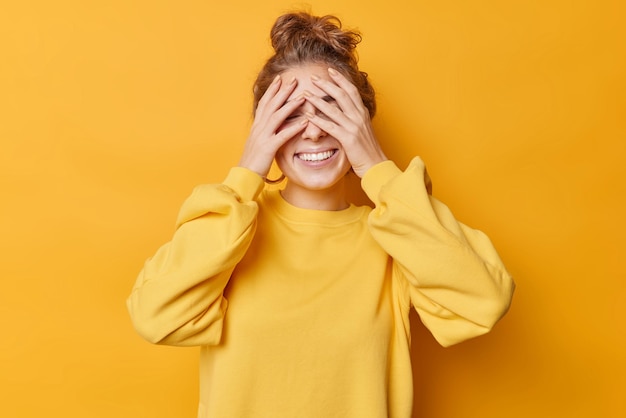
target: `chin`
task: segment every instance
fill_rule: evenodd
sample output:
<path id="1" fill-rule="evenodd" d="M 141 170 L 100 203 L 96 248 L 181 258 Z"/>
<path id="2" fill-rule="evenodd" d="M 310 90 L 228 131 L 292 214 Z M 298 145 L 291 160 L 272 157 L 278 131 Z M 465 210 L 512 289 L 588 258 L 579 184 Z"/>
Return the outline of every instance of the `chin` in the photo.
<path id="1" fill-rule="evenodd" d="M 345 173 L 343 174 L 335 175 L 327 177 L 323 175 L 319 176 L 314 175 L 310 176 L 302 175 L 298 175 L 292 176 L 286 175 L 290 183 L 297 185 L 301 188 L 313 191 L 320 191 L 332 189 L 343 183 L 345 177 Z"/>

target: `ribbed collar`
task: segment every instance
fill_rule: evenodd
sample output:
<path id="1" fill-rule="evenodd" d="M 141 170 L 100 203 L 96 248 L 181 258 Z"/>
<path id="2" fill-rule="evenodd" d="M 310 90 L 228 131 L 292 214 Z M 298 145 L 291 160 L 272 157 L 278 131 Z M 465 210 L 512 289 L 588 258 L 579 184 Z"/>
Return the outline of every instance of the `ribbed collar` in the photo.
<path id="1" fill-rule="evenodd" d="M 339 226 L 358 221 L 365 215 L 369 208 L 365 206 L 356 206 L 352 204 L 347 208 L 339 211 L 329 211 L 323 210 L 305 209 L 294 206 L 288 202 L 283 198 L 278 190 L 267 190 L 262 193 L 260 200 L 270 207 L 282 218 L 290 223 L 299 224 L 313 224 L 323 226 Z"/>

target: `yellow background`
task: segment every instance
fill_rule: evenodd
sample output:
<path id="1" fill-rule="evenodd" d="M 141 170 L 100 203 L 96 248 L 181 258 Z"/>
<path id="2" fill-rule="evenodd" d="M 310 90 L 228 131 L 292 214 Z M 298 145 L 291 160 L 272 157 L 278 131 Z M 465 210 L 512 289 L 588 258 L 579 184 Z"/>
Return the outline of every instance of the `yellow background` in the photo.
<path id="1" fill-rule="evenodd" d="M 0 417 L 194 417 L 197 397 L 197 350 L 151 346 L 134 333 L 125 310 L 125 299 L 144 260 L 171 236 L 178 208 L 195 184 L 220 181 L 239 156 L 250 125 L 251 85 L 269 51 L 268 32 L 277 14 L 303 5 L 286 1 L 146 1 L 22 0 L 0 5 L 0 278 Z M 460 220 L 487 232 L 519 285 L 511 311 L 491 334 L 448 349 L 439 348 L 416 320 L 414 330 L 416 417 L 440 418 L 503 417 L 626 417 L 625 243 L 626 73 L 624 11 L 621 0 L 403 1 L 314 1 L 313 13 L 334 13 L 364 33 L 360 60 L 379 92 L 379 114 L 374 122 L 386 152 L 403 168 L 414 154 L 424 157 L 434 181 L 434 194 L 449 205 Z"/>

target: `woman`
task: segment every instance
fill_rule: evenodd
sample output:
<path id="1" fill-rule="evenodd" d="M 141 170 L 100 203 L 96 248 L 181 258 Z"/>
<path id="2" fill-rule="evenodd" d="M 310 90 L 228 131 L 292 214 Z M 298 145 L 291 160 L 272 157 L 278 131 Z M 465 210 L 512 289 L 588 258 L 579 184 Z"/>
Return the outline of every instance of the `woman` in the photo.
<path id="1" fill-rule="evenodd" d="M 265 64 L 254 86 L 255 119 L 238 167 L 232 168 L 222 184 L 198 186 L 181 208 L 174 236 L 145 265 L 127 302 L 136 331 L 152 343 L 201 347 L 199 417 L 410 417 L 413 395 L 410 356 L 409 310 L 412 306 L 435 337 L 444 347 L 488 332 L 508 308 L 514 285 L 487 236 L 456 221 L 448 208 L 429 194 L 429 180 L 421 159 L 415 158 L 404 173 L 383 154 L 370 123 L 375 111 L 374 93 L 365 73 L 358 71 L 355 48 L 361 36 L 343 29 L 336 18 L 297 13 L 280 16 L 270 32 L 275 55 Z M 344 188 L 349 170 L 361 178 L 362 188 L 375 205 L 373 209 L 348 203 Z M 288 181 L 281 191 L 264 191 L 264 181 L 274 159 Z"/>

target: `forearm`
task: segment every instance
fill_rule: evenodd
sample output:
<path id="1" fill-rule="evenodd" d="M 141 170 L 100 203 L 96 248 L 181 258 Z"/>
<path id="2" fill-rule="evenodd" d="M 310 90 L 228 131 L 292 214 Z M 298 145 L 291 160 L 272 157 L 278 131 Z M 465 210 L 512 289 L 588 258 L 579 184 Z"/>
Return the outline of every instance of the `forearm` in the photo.
<path id="1" fill-rule="evenodd" d="M 155 255 L 146 262 L 127 301 L 129 311 L 136 329 L 144 338 L 154 343 L 185 345 L 210 344 L 219 342 L 221 334 L 221 324 L 228 302 L 222 297 L 232 271 L 245 253 L 254 235 L 256 224 L 257 205 L 254 199 L 262 187 L 262 181 L 259 176 L 234 168 L 224 184 L 199 186 L 181 208 L 177 229 L 171 241 L 160 248 Z"/>
<path id="2" fill-rule="evenodd" d="M 470 228 L 457 221 L 445 205 L 429 195 L 427 187 L 430 182 L 420 159 L 415 159 L 403 174 L 390 162 L 375 168 L 364 181 L 364 187 L 376 205 L 370 216 L 370 228 L 375 238 L 394 260 L 394 270 L 406 283 L 411 302 L 420 314 L 422 320 L 442 344 L 447 345 L 487 332 L 506 311 L 510 303 L 514 285 L 491 242 L 484 233 Z"/>

